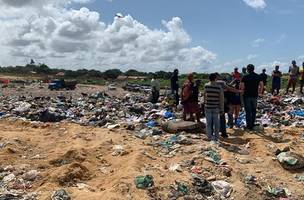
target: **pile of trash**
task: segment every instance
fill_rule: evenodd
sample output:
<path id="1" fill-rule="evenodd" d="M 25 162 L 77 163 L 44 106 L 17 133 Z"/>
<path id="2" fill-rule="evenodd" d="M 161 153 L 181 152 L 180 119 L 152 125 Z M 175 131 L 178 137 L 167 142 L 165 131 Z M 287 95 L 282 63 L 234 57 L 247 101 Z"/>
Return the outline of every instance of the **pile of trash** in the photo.
<path id="1" fill-rule="evenodd" d="M 79 98 L 66 97 L 62 95 L 55 98 L 44 96 L 40 97 L 24 96 L 0 96 L 0 118 L 15 118 L 24 119 L 32 121 L 45 122 L 60 122 L 64 120 L 82 125 L 88 125 L 93 126 L 114 128 L 119 127 L 123 124 L 137 124 L 135 123 L 147 124 L 147 126 L 152 127 L 156 125 L 155 121 L 160 119 L 165 120 L 169 120 L 174 119 L 174 115 L 165 104 L 160 104 L 154 105 L 146 101 L 145 95 L 135 94 L 126 94 L 123 98 L 111 97 L 104 92 L 99 92 L 91 95 L 85 94 Z"/>
<path id="2" fill-rule="evenodd" d="M 261 127 L 272 127 L 274 128 L 284 126 L 288 126 L 302 128 L 304 127 L 304 97 L 300 96 L 285 96 L 279 97 L 268 94 L 262 98 L 258 99 L 257 119 L 257 123 L 261 125 Z M 236 122 L 236 127 L 246 127 L 246 117 L 245 112 L 241 112 L 239 118 Z"/>

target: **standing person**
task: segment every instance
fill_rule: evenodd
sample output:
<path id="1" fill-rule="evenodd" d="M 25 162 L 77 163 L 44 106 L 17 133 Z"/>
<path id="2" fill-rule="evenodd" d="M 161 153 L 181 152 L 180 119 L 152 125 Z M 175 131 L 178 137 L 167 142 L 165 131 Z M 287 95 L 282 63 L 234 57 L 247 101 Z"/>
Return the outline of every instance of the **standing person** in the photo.
<path id="1" fill-rule="evenodd" d="M 199 89 L 201 85 L 201 80 L 196 80 L 195 83 L 194 87 L 194 91 L 193 95 L 194 101 L 196 105 L 194 105 L 198 108 L 196 114 L 195 112 L 196 118 L 198 123 L 201 123 L 200 119 L 201 117 L 201 108 L 199 104 Z"/>
<path id="2" fill-rule="evenodd" d="M 228 138 L 228 135 L 226 129 L 226 122 L 225 113 L 228 113 L 229 123 L 233 122 L 233 120 L 229 112 L 229 107 L 230 103 L 229 101 L 231 93 L 237 93 L 241 91 L 235 89 L 235 88 L 228 86 L 225 81 L 221 80 L 221 77 L 219 73 L 215 73 L 217 77 L 216 83 L 221 87 L 224 93 L 224 112 L 220 114 L 220 128 L 221 136 L 224 138 Z"/>
<path id="3" fill-rule="evenodd" d="M 156 76 L 157 75 L 154 75 L 151 81 L 151 88 L 152 96 L 151 103 L 155 104 L 156 103 L 157 103 L 159 98 L 160 92 L 160 85 L 159 81 Z"/>
<path id="4" fill-rule="evenodd" d="M 172 76 L 171 77 L 171 91 L 174 96 L 175 100 L 175 105 L 178 106 L 179 104 L 179 92 L 178 94 L 179 89 L 178 78 L 178 73 L 179 73 L 178 69 L 175 69 Z"/>
<path id="5" fill-rule="evenodd" d="M 261 80 L 260 76 L 254 72 L 254 65 L 250 64 L 247 67 L 248 74 L 243 77 L 241 83 L 241 89 L 243 92 L 244 104 L 246 116 L 246 120 L 247 128 L 250 130 L 254 129 L 256 117 L 257 101 L 259 94 L 262 94 L 263 86 L 264 88 L 263 83 Z"/>
<path id="6" fill-rule="evenodd" d="M 212 141 L 218 142 L 219 138 L 219 132 L 220 122 L 219 115 L 224 112 L 224 93 L 222 87 L 216 82 L 217 80 L 217 74 L 213 73 L 209 75 L 209 80 L 210 82 L 205 85 L 204 93 L 205 113 L 206 116 L 207 132 L 208 139 Z"/>
<path id="7" fill-rule="evenodd" d="M 238 72 L 238 68 L 236 68 L 238 67 L 234 68 L 234 72 L 232 72 L 232 80 L 233 78 L 232 82 L 239 81 L 241 80 L 241 73 Z"/>
<path id="8" fill-rule="evenodd" d="M 241 78 L 245 76 L 247 73 L 247 68 L 245 67 L 242 68 Z"/>
<path id="9" fill-rule="evenodd" d="M 300 75 L 300 93 L 303 94 L 304 79 L 304 63 L 303 61 L 302 66 L 299 71 Z"/>
<path id="10" fill-rule="evenodd" d="M 181 102 L 184 107 L 183 118 L 186 122 L 187 118 L 187 114 L 190 114 L 190 120 L 194 121 L 193 113 L 194 114 L 196 114 L 196 118 L 199 123 L 200 119 L 198 115 L 199 111 L 198 100 L 198 96 L 193 80 L 193 75 L 192 73 L 188 75 L 187 79 L 184 84 L 182 89 Z"/>
<path id="11" fill-rule="evenodd" d="M 292 66 L 289 67 L 289 79 L 285 94 L 288 94 L 289 90 L 289 89 L 292 85 L 292 93 L 294 93 L 296 85 L 297 79 L 299 73 L 299 69 L 297 65 L 296 66 L 296 62 L 294 59 L 292 62 Z"/>
<path id="12" fill-rule="evenodd" d="M 263 83 L 264 87 L 262 93 L 263 95 L 266 89 L 267 81 L 267 79 L 268 77 L 266 73 L 266 69 L 263 69 L 261 75 L 260 73 L 261 80 Z"/>
<path id="13" fill-rule="evenodd" d="M 280 70 L 279 72 L 279 66 L 277 66 L 279 65 L 275 66 L 275 70 L 272 73 L 272 93 L 271 91 L 272 95 L 273 95 L 276 89 L 276 95 L 279 95 L 280 90 L 281 86 L 281 80 L 282 74 Z"/>
<path id="14" fill-rule="evenodd" d="M 229 103 L 230 101 L 230 107 L 229 114 L 230 114 L 228 118 L 229 118 L 229 124 L 230 128 L 233 128 L 234 124 L 237 124 L 237 120 L 239 117 L 239 115 L 241 107 L 241 98 L 240 93 L 231 93 Z M 240 90 L 240 81 L 236 81 L 234 87 L 236 88 L 234 89 Z"/>

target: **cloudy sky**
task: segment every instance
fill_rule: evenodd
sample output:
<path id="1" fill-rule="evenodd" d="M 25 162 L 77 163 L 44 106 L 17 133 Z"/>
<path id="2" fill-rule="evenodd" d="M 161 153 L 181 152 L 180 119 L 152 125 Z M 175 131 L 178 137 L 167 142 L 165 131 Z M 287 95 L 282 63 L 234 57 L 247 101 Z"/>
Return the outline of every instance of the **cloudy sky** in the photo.
<path id="1" fill-rule="evenodd" d="M 285 71 L 293 58 L 301 64 L 304 60 L 303 38 L 304 29 L 301 22 L 304 17 L 304 0 L 165 0 L 21 0 L 0 0 L 0 44 L 0 66 L 25 64 L 32 58 L 37 62 L 45 63 L 52 67 L 71 69 L 78 69 L 83 68 L 105 70 L 111 68 L 118 68 L 124 71 L 128 69 L 136 69 L 142 71 L 172 70 L 177 67 L 183 72 L 209 72 L 214 71 L 229 72 L 236 66 L 241 67 L 249 63 L 255 64 L 259 71 L 263 68 L 272 69 L 273 65 L 280 64 Z"/>

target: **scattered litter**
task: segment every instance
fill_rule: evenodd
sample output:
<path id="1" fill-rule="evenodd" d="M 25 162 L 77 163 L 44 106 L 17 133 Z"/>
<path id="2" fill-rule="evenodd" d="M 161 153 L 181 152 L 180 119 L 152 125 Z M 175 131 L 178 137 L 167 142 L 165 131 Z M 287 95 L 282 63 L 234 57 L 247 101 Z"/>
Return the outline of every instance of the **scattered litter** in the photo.
<path id="1" fill-rule="evenodd" d="M 135 177 L 135 184 L 137 188 L 141 189 L 145 189 L 153 186 L 154 184 L 153 177 L 151 175 L 147 175 L 145 176 L 139 176 Z"/>

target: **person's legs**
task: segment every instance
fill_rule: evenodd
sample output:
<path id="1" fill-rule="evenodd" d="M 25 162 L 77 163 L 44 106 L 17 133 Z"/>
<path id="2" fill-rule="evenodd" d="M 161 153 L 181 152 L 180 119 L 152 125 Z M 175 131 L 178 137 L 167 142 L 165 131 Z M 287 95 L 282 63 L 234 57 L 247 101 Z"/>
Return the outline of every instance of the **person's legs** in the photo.
<path id="1" fill-rule="evenodd" d="M 233 118 L 234 106 L 232 105 L 230 105 L 230 108 L 228 114 L 228 126 L 229 124 L 230 128 L 233 128 L 233 124 L 234 126 L 233 122 Z"/>
<path id="2" fill-rule="evenodd" d="M 183 113 L 183 120 L 186 121 L 187 117 L 187 115 L 184 111 Z"/>
<path id="3" fill-rule="evenodd" d="M 286 94 L 288 94 L 289 90 L 289 89 L 291 86 L 291 80 L 292 82 L 291 78 L 289 78 L 288 83 L 286 90 Z"/>
<path id="4" fill-rule="evenodd" d="M 292 82 L 292 93 L 296 92 L 295 91 L 296 85 L 296 79 L 293 79 Z"/>
<path id="5" fill-rule="evenodd" d="M 214 131 L 213 140 L 218 141 L 219 139 L 219 130 L 220 124 L 219 111 L 218 109 L 214 109 L 213 114 Z"/>
<path id="6" fill-rule="evenodd" d="M 213 124 L 214 124 L 212 115 L 212 111 L 211 109 L 207 109 L 205 110 L 206 122 L 206 126 L 207 136 L 209 140 L 212 140 L 213 130 Z"/>
<path id="7" fill-rule="evenodd" d="M 247 128 L 251 129 L 253 128 L 251 124 L 252 120 L 251 105 L 250 98 L 246 97 L 244 99 L 244 104 L 246 116 L 246 120 Z"/>
<path id="8" fill-rule="evenodd" d="M 152 91 L 152 96 L 151 103 L 153 103 L 153 104 L 157 103 L 159 97 L 159 93 L 156 91 Z"/>
<path id="9" fill-rule="evenodd" d="M 224 114 L 220 114 L 219 120 L 220 120 L 219 124 L 220 123 L 219 127 L 222 137 L 227 137 L 226 126 L 225 112 Z"/>
<path id="10" fill-rule="evenodd" d="M 189 109 L 187 103 L 186 103 L 184 104 L 183 105 L 183 120 L 186 121 L 187 119 L 187 114 L 189 113 Z"/>
<path id="11" fill-rule="evenodd" d="M 155 103 L 157 103 L 160 95 L 160 93 L 161 92 L 157 91 L 155 93 Z"/>
<path id="12" fill-rule="evenodd" d="M 194 113 L 190 113 L 190 116 L 189 121 L 193 121 L 194 123 L 195 120 L 193 114 Z"/>
<path id="13" fill-rule="evenodd" d="M 251 106 L 252 112 L 251 110 L 252 114 L 252 122 L 251 123 L 253 128 L 255 123 L 256 118 L 256 114 L 257 104 L 257 98 L 251 98 Z"/>
<path id="14" fill-rule="evenodd" d="M 273 96 L 275 89 L 275 81 L 272 81 L 272 86 L 271 93 Z"/>
<path id="15" fill-rule="evenodd" d="M 228 124 L 232 129 L 234 125 L 233 118 L 233 113 L 228 113 Z"/>
<path id="16" fill-rule="evenodd" d="M 197 111 L 195 114 L 197 122 L 200 123 L 201 121 L 200 120 L 201 116 L 200 111 Z"/>
<path id="17" fill-rule="evenodd" d="M 235 108 L 235 119 L 238 119 L 239 117 L 239 115 L 241 107 L 240 105 L 236 105 Z"/>
<path id="18" fill-rule="evenodd" d="M 179 104 L 179 97 L 178 90 L 176 90 L 174 91 L 175 97 L 176 106 L 180 105 Z"/>
<path id="19" fill-rule="evenodd" d="M 237 121 L 239 117 L 240 109 L 241 111 L 241 106 L 240 105 L 236 105 L 235 108 L 235 113 L 234 117 L 235 115 L 234 121 L 235 125 L 237 125 Z"/>
<path id="20" fill-rule="evenodd" d="M 281 87 L 281 81 L 278 82 L 277 91 L 277 95 L 279 95 Z"/>

